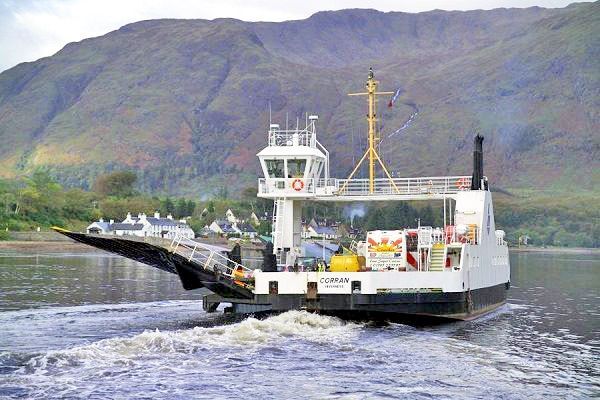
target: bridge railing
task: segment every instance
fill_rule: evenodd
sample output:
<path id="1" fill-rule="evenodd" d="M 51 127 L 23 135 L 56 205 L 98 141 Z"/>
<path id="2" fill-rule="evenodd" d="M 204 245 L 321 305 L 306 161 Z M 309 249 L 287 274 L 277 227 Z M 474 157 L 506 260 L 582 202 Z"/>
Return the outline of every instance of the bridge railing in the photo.
<path id="1" fill-rule="evenodd" d="M 281 194 L 283 197 L 289 195 L 296 195 L 301 196 L 309 194 L 314 194 L 316 190 L 314 179 L 294 178 L 259 178 L 259 183 L 258 194 Z"/>
<path id="2" fill-rule="evenodd" d="M 349 196 L 390 195 L 416 195 L 439 194 L 452 194 L 471 189 L 471 176 L 447 176 L 440 177 L 392 178 L 394 179 L 378 178 L 374 180 L 373 192 L 370 191 L 369 179 L 322 179 L 284 178 L 260 178 L 258 191 L 259 195 L 280 195 L 281 197 L 294 196 L 303 197 L 308 196 Z"/>

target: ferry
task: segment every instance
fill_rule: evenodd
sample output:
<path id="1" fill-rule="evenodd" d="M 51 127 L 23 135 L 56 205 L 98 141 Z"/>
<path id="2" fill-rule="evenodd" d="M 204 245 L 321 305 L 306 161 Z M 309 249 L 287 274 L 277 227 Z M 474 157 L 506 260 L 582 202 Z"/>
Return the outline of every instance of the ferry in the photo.
<path id="1" fill-rule="evenodd" d="M 505 233 L 495 228 L 493 202 L 488 180 L 483 174 L 483 136 L 477 135 L 474 139 L 472 175 L 400 178 L 392 176 L 377 151 L 380 138 L 376 130 L 376 97 L 395 93 L 377 91 L 378 83 L 370 69 L 364 92 L 349 94 L 353 96 L 365 96 L 367 100 L 368 144 L 365 153 L 346 179 L 331 178 L 329 152 L 318 140 L 316 130 L 318 115 L 307 116 L 304 128 L 283 129 L 277 124 L 271 123 L 267 132 L 267 146 L 257 154 L 264 177 L 258 179 L 258 196 L 273 200 L 272 242 L 267 244 L 260 268 L 250 268 L 244 261 L 238 246 L 229 252 L 179 235 L 167 244 L 142 239 L 70 232 L 59 228 L 55 230 L 78 241 L 131 258 L 179 276 L 185 289 L 208 288 L 212 293 L 204 296 L 203 307 L 208 312 L 215 312 L 220 304 L 229 304 L 225 311 L 243 314 L 280 312 L 291 310 L 303 310 L 358 319 L 397 319 L 417 317 L 458 320 L 468 320 L 492 311 L 504 303 L 510 286 L 510 266 Z M 301 239 L 303 203 L 316 202 L 377 202 L 418 201 L 437 202 L 443 210 L 443 225 L 438 227 L 424 226 L 368 231 L 363 240 L 357 241 L 333 255 L 329 261 L 309 262 Z M 368 169 L 368 178 L 355 178 L 362 165 Z"/>

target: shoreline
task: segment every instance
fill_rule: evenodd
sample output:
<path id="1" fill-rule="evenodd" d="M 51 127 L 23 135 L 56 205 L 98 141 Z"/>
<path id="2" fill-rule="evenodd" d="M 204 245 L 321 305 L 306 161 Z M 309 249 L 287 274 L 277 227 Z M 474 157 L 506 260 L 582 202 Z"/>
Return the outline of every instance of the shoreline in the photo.
<path id="1" fill-rule="evenodd" d="M 73 241 L 34 241 L 12 240 L 7 241 L 0 241 L 0 252 L 22 252 L 31 253 L 35 252 L 54 253 L 93 253 L 112 254 L 102 250 L 80 243 Z"/>
<path id="2" fill-rule="evenodd" d="M 40 251 L 58 253 L 66 252 L 89 253 L 102 253 L 111 254 L 107 252 L 81 243 L 70 240 L 52 241 L 39 240 L 41 241 L 13 240 L 0 241 L 0 251 L 20 251 L 27 252 Z M 508 252 L 521 253 L 551 253 L 600 255 L 600 248 L 580 248 L 558 247 L 550 247 L 546 248 L 538 247 L 524 247 L 518 248 L 514 247 L 510 247 Z"/>
<path id="3" fill-rule="evenodd" d="M 600 255 L 600 248 L 580 248 L 558 247 L 520 247 L 522 248 L 514 247 L 509 247 L 509 252 L 522 253 L 551 253 L 574 254 L 581 254 Z"/>

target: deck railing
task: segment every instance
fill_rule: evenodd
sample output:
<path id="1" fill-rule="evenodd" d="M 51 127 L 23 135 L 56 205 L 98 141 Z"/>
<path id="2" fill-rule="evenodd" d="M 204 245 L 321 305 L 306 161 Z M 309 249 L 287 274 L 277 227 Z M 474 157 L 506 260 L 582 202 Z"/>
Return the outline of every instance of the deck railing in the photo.
<path id="1" fill-rule="evenodd" d="M 425 194 L 448 194 L 470 189 L 471 185 L 471 176 L 449 176 L 447 177 L 428 177 L 406 178 L 396 178 L 392 179 L 382 178 L 375 179 L 373 194 L 385 195 L 396 194 L 412 195 Z M 371 194 L 369 186 L 369 179 L 336 179 L 336 194 L 346 196 L 362 196 Z"/>
<path id="2" fill-rule="evenodd" d="M 382 178 L 375 179 L 373 192 L 371 194 L 368 179 L 325 179 L 283 178 L 260 178 L 258 194 L 293 195 L 308 195 L 325 196 L 329 195 L 346 196 L 393 195 L 416 195 L 439 194 L 452 194 L 471 189 L 471 176 L 450 176 L 448 177 L 433 177 L 399 178 L 390 179 Z"/>
<path id="3" fill-rule="evenodd" d="M 308 194 L 316 194 L 315 179 L 293 178 L 259 178 L 258 194 L 282 194 L 282 198 L 284 193 L 291 194 L 305 195 Z"/>
<path id="4" fill-rule="evenodd" d="M 171 252 L 176 253 L 201 266 L 205 269 L 210 271 L 230 278 L 235 281 L 249 281 L 253 279 L 254 271 L 232 260 L 223 254 L 221 250 L 217 250 L 215 247 L 206 245 L 181 236 L 176 236 L 173 240 L 170 247 Z M 245 286 L 243 283 L 241 286 Z"/>

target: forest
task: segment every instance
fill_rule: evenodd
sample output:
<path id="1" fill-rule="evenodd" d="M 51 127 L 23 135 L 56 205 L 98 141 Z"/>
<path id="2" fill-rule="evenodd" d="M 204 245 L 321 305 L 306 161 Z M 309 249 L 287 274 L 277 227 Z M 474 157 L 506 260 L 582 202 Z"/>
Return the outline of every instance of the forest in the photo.
<path id="1" fill-rule="evenodd" d="M 152 214 L 157 211 L 164 215 L 171 214 L 177 219 L 186 218 L 194 231 L 198 232 L 212 221 L 223 217 L 227 209 L 232 209 L 241 219 L 247 219 L 252 212 L 263 219 L 258 228 L 260 234 L 269 235 L 272 201 L 256 197 L 256 187 L 248 187 L 239 193 L 230 193 L 226 186 L 216 186 L 202 195 L 206 200 L 188 198 L 151 195 L 136 190 L 137 175 L 130 171 L 120 171 L 99 175 L 89 191 L 75 188 L 63 188 L 47 171 L 39 170 L 29 176 L 18 179 L 0 180 L 0 239 L 8 239 L 10 231 L 48 230 L 53 225 L 81 231 L 90 223 L 100 218 L 122 220 L 128 212 Z M 527 238 L 527 244 L 537 246 L 600 247 L 600 231 L 598 209 L 589 206 L 591 199 L 581 194 L 567 199 L 550 196 L 530 199 L 524 194 L 518 196 L 495 192 L 495 212 L 497 229 L 505 229 L 510 245 L 519 245 L 519 238 Z M 441 226 L 443 219 L 443 211 L 440 202 L 396 202 L 389 204 L 367 204 L 355 206 L 332 203 L 307 203 L 303 211 L 305 219 L 327 219 L 350 225 L 363 231 L 375 229 L 395 229 L 403 227 L 420 225 Z"/>

